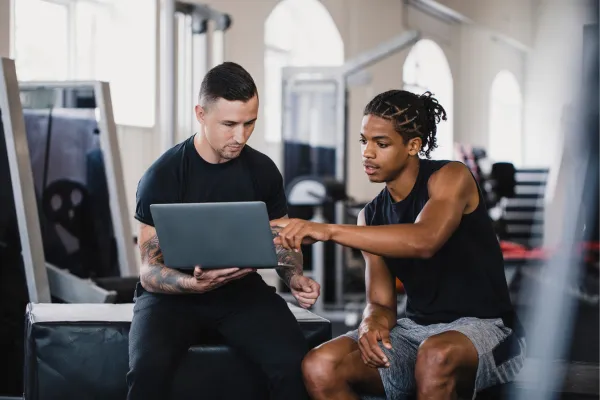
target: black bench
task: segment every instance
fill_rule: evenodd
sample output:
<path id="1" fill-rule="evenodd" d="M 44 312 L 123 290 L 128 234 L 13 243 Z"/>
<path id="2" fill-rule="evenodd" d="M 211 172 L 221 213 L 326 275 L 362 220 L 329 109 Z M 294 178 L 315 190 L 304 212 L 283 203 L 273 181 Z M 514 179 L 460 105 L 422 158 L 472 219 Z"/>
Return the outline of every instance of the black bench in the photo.
<path id="1" fill-rule="evenodd" d="M 133 304 L 29 304 L 26 310 L 24 392 L 26 400 L 67 399 L 125 399 L 127 391 L 125 377 L 128 370 L 128 334 L 133 311 Z M 267 399 L 266 381 L 260 370 L 221 342 L 217 336 L 190 349 L 176 373 L 172 399 L 214 398 L 201 396 L 218 393 L 218 399 Z M 306 310 L 290 305 L 291 310 L 297 319 L 310 347 L 313 348 L 330 339 L 332 334 L 330 322 Z"/>

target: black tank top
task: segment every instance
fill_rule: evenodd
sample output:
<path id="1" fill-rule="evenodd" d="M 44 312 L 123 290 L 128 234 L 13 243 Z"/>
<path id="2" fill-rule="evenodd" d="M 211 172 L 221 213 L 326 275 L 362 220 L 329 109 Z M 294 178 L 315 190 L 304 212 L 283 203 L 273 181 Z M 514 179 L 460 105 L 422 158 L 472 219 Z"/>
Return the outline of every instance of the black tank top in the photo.
<path id="1" fill-rule="evenodd" d="M 501 318 L 506 326 L 521 332 L 522 328 L 516 319 L 511 302 L 504 271 L 503 256 L 483 199 L 479 186 L 479 202 L 477 208 L 469 214 L 463 216 L 459 226 L 442 248 L 431 259 L 408 259 L 384 258 L 390 271 L 403 283 L 407 295 L 406 316 L 420 324 L 447 323 L 463 317 L 492 318 Z M 431 175 L 451 161 L 437 161 L 421 159 L 417 180 L 409 195 L 403 201 L 395 202 L 386 188 L 365 207 L 366 225 L 384 225 L 406 223 L 414 223 L 429 198 L 428 189 L 428 181 Z"/>

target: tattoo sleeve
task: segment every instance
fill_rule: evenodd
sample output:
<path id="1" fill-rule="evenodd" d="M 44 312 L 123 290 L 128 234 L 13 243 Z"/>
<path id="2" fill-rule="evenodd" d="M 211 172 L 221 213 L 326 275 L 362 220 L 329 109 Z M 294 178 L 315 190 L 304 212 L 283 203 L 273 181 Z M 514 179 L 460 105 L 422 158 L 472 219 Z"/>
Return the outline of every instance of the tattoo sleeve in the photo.
<path id="1" fill-rule="evenodd" d="M 144 287 L 149 291 L 154 292 L 171 294 L 186 293 L 194 293 L 194 287 L 190 279 L 190 276 L 165 266 L 163 256 L 159 244 L 157 236 L 155 235 L 140 245 L 142 264 L 140 275 L 141 281 Z"/>
<path id="2" fill-rule="evenodd" d="M 297 252 L 290 250 L 278 245 L 276 249 L 278 260 L 279 263 L 289 265 L 276 268 L 277 273 L 289 288 L 291 278 L 295 275 L 303 275 L 303 256 L 301 252 Z M 281 229 L 279 228 L 272 228 L 273 238 L 277 237 Z"/>

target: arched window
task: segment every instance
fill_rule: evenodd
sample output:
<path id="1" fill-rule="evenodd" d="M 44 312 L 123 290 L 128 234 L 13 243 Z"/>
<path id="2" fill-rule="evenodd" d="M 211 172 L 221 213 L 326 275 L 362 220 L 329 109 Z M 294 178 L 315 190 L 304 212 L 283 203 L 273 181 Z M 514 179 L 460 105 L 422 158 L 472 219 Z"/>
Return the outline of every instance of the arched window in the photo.
<path id="1" fill-rule="evenodd" d="M 404 89 L 419 94 L 430 91 L 447 112 L 447 120 L 439 123 L 436 137 L 438 146 L 431 154 L 432 159 L 454 159 L 453 136 L 453 77 L 447 59 L 442 49 L 433 40 L 423 39 L 415 44 L 408 55 L 403 67 L 403 79 Z"/>
<path id="2" fill-rule="evenodd" d="M 282 102 L 281 73 L 282 68 L 288 66 L 334 66 L 343 64 L 344 60 L 343 49 L 343 42 L 333 20 L 324 5 L 319 0 L 283 0 L 278 3 L 265 22 L 265 55 L 264 59 L 265 73 L 265 99 L 264 103 L 265 117 L 265 137 L 267 141 L 276 142 L 281 141 L 281 106 Z"/>
<path id="3" fill-rule="evenodd" d="M 517 80 L 513 74 L 507 71 L 501 71 L 496 76 L 491 86 L 490 99 L 489 142 L 489 149 L 488 154 L 492 160 L 502 162 L 511 162 L 517 166 L 521 165 L 523 156 L 522 119 L 522 96 L 519 84 Z"/>

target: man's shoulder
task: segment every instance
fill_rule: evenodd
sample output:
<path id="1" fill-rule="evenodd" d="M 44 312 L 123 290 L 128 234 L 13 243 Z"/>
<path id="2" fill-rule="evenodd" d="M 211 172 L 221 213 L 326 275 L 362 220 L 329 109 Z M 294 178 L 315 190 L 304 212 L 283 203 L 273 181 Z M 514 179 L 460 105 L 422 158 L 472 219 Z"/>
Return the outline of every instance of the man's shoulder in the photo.
<path id="1" fill-rule="evenodd" d="M 421 160 L 421 167 L 425 170 L 430 172 L 430 176 L 437 175 L 445 175 L 459 173 L 470 173 L 470 169 L 466 164 L 461 161 L 455 160 Z"/>
<path id="2" fill-rule="evenodd" d="M 437 183 L 462 182 L 466 179 L 469 180 L 474 179 L 472 172 L 467 165 L 460 161 L 450 160 L 437 160 L 435 161 L 429 161 L 431 165 L 430 169 L 431 169 L 428 180 L 428 185 L 430 186 Z"/>
<path id="3" fill-rule="evenodd" d="M 148 167 L 142 176 L 139 183 L 139 187 L 150 187 L 157 184 L 162 185 L 175 182 L 172 179 L 178 175 L 178 171 L 181 166 L 181 161 L 186 149 L 187 140 L 177 144 L 164 152 Z"/>
<path id="4" fill-rule="evenodd" d="M 275 165 L 274 161 L 266 154 L 248 145 L 245 146 L 244 156 L 251 161 L 265 165 L 270 164 Z"/>
<path id="5" fill-rule="evenodd" d="M 279 173 L 279 170 L 275 163 L 269 156 L 262 152 L 250 146 L 246 145 L 244 150 L 243 157 L 249 161 L 250 165 L 254 172 L 264 174 L 265 169 L 270 173 L 274 172 Z"/>

